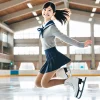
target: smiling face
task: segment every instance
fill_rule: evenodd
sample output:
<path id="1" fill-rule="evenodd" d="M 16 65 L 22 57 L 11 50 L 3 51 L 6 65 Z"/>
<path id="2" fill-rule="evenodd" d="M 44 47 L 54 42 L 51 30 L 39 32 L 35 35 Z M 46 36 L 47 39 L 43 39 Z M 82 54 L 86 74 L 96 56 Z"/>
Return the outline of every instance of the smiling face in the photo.
<path id="1" fill-rule="evenodd" d="M 49 21 L 47 20 L 51 20 L 51 19 L 54 15 L 55 14 L 50 6 L 48 6 L 48 7 L 43 9 L 42 11 L 42 15 L 44 18 L 44 20 Z"/>

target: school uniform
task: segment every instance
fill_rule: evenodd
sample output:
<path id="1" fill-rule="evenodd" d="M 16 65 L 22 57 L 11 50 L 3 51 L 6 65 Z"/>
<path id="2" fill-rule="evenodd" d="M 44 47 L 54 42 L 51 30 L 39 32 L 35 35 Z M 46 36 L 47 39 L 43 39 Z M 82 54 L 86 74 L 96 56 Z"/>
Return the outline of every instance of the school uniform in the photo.
<path id="1" fill-rule="evenodd" d="M 71 38 L 70 38 L 66 35 L 60 32 L 57 27 L 56 27 L 54 22 L 51 20 L 50 21 L 46 23 L 47 24 L 40 26 L 42 27 L 38 28 L 39 33 L 40 31 L 40 36 L 41 42 L 45 52 L 46 57 L 46 61 L 45 63 L 40 70 L 40 73 L 44 74 L 45 73 L 51 72 L 58 69 L 64 65 L 70 62 L 71 60 L 71 59 L 59 52 L 56 48 L 56 44 L 55 39 L 56 37 L 60 39 L 65 42 L 75 46 L 82 47 L 84 47 L 84 43 L 80 42 L 77 41 Z"/>

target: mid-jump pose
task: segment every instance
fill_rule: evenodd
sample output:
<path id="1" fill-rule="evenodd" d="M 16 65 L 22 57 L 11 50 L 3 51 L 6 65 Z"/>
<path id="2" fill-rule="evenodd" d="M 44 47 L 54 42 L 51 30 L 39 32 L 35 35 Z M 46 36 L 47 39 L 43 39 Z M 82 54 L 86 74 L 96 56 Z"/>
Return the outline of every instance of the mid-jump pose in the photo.
<path id="1" fill-rule="evenodd" d="M 44 17 L 44 21 L 43 25 L 39 28 L 38 29 L 39 33 L 40 31 L 40 37 L 42 44 L 43 47 L 45 52 L 46 57 L 46 61 L 45 63 L 40 70 L 40 71 L 37 76 L 35 83 L 37 87 L 42 87 L 46 88 L 51 87 L 57 85 L 63 84 L 68 85 L 66 84 L 73 86 L 75 94 L 74 94 L 77 98 L 81 97 L 81 96 L 84 86 L 86 78 L 83 82 L 82 79 L 75 77 L 70 77 L 66 79 L 56 79 L 52 78 L 60 67 L 71 62 L 71 59 L 67 57 L 61 53 L 56 49 L 56 45 L 55 40 L 56 37 L 60 39 L 65 42 L 75 46 L 81 47 L 85 47 L 91 44 L 92 43 L 91 40 L 87 40 L 83 43 L 73 39 L 60 32 L 53 21 L 52 18 L 56 18 L 58 21 L 62 23 L 62 24 L 67 22 L 69 20 L 70 16 L 70 10 L 66 8 L 67 9 L 60 10 L 56 10 L 54 3 L 50 2 L 48 2 L 44 4 L 42 12 L 42 16 Z M 79 88 L 79 84 L 80 84 L 83 83 L 83 87 L 81 91 Z M 81 93 L 78 92 L 80 91 Z M 80 97 L 79 95 L 80 93 Z"/>

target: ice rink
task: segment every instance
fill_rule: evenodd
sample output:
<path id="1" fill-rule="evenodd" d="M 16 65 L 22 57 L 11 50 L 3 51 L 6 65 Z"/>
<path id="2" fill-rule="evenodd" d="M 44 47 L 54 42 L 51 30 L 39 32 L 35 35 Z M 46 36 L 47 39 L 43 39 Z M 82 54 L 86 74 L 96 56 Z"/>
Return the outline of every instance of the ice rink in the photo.
<path id="1" fill-rule="evenodd" d="M 73 90 L 70 86 L 68 86 L 60 85 L 49 88 L 36 88 L 34 82 L 36 77 L 35 76 L 31 77 L 33 76 L 12 76 L 10 77 L 1 77 L 0 80 L 0 100 L 78 100 L 74 97 Z M 87 77 L 87 79 L 84 90 L 83 94 L 80 100 L 100 100 L 100 77 L 98 76 L 94 76 L 96 77 Z M 82 78 L 84 78 L 83 76 Z"/>

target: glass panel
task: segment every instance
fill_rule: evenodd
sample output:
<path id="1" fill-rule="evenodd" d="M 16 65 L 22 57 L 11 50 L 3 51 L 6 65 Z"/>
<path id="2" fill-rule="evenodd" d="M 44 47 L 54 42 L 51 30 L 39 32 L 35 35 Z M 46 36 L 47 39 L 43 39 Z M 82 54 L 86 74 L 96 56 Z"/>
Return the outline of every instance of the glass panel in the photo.
<path id="1" fill-rule="evenodd" d="M 65 46 L 57 46 L 57 50 L 63 54 L 67 54 L 67 47 Z"/>
<path id="2" fill-rule="evenodd" d="M 54 20 L 54 22 L 56 26 L 59 30 L 60 31 L 64 34 L 68 35 L 67 34 L 67 23 L 65 24 L 61 24 L 58 20 Z"/>
<path id="3" fill-rule="evenodd" d="M 28 29 L 15 32 L 14 37 L 14 39 L 28 39 L 35 38 L 39 38 L 39 32 L 37 30 L 38 27 L 33 27 L 35 28 L 30 28 Z"/>
<path id="4" fill-rule="evenodd" d="M 21 63 L 19 70 L 35 70 L 35 67 L 33 63 L 24 62 L 26 63 Z"/>
<path id="5" fill-rule="evenodd" d="M 75 21 L 70 20 L 69 25 L 69 33 L 70 35 L 68 36 L 73 37 L 90 37 L 91 36 L 90 31 L 90 23 L 81 22 Z"/>
<path id="6" fill-rule="evenodd" d="M 94 48 L 94 53 L 96 54 L 100 54 L 100 46 L 99 45 L 95 45 Z"/>
<path id="7" fill-rule="evenodd" d="M 56 46 L 57 50 L 63 54 L 67 54 L 67 47 L 65 46 Z M 42 48 L 42 54 L 45 55 L 45 53 L 43 47 Z"/>
<path id="8" fill-rule="evenodd" d="M 91 46 L 90 46 L 83 48 L 72 46 L 70 46 L 70 54 L 91 54 Z"/>
<path id="9" fill-rule="evenodd" d="M 32 54 L 37 55 L 39 54 L 39 47 L 14 47 L 14 55 L 34 55 Z"/>
<path id="10" fill-rule="evenodd" d="M 100 24 L 94 24 L 94 37 L 100 37 Z"/>

